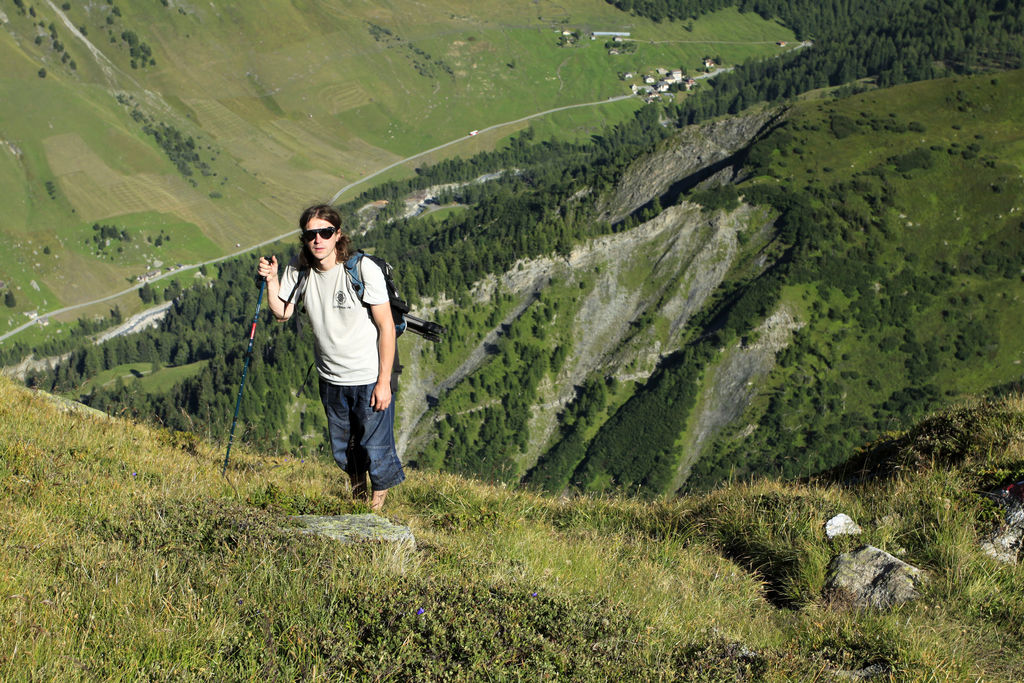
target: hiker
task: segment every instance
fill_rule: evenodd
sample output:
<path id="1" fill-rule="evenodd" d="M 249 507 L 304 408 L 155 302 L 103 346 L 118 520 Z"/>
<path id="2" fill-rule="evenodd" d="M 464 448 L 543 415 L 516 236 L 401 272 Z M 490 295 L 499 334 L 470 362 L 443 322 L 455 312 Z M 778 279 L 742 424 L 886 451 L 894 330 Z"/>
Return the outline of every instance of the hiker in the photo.
<path id="1" fill-rule="evenodd" d="M 396 354 L 396 331 L 383 272 L 370 258 L 362 259 L 359 266 L 364 288 L 361 301 L 344 266 L 352 254 L 349 237 L 342 231 L 340 214 L 330 205 L 314 205 L 304 211 L 299 220 L 301 247 L 298 257 L 279 274 L 277 256 L 259 259 L 258 274 L 267 281 L 268 304 L 277 321 L 289 320 L 301 298 L 313 330 L 321 401 L 326 412 L 334 460 L 351 478 L 353 498 L 365 498 L 367 473 L 372 487 L 370 511 L 380 512 L 388 491 L 406 478 L 395 447 L 392 372 Z"/>

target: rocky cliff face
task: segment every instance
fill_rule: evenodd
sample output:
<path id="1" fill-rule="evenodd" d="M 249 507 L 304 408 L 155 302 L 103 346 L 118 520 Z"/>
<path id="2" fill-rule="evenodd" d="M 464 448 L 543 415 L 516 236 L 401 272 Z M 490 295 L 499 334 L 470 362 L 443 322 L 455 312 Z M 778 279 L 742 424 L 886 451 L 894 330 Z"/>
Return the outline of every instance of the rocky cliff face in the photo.
<path id="1" fill-rule="evenodd" d="M 659 196 L 673 202 L 681 192 L 704 183 L 726 183 L 733 177 L 734 157 L 758 137 L 773 128 L 785 114 L 785 110 L 776 108 L 745 116 L 726 119 L 699 126 L 688 127 L 665 142 L 659 151 L 637 161 L 624 175 L 615 192 L 602 207 L 602 218 L 611 222 L 617 221 Z"/>
<path id="2" fill-rule="evenodd" d="M 686 438 L 681 460 L 671 490 L 679 490 L 685 483 L 691 467 L 719 432 L 742 415 L 756 394 L 759 383 L 774 367 L 776 354 L 790 344 L 794 332 L 803 326 L 788 309 L 780 308 L 762 323 L 752 336 L 753 341 L 746 343 L 741 340 L 731 347 L 723 350 L 720 362 L 708 372 L 702 387 L 702 395 Z"/>
<path id="3" fill-rule="evenodd" d="M 686 323 L 707 304 L 733 268 L 740 250 L 740 233 L 756 241 L 771 233 L 768 218 L 762 211 L 745 205 L 731 212 L 702 213 L 699 206 L 674 198 L 656 217 L 628 231 L 598 238 L 576 248 L 567 258 L 552 257 L 521 262 L 503 276 L 491 278 L 476 285 L 475 299 L 486 302 L 496 288 L 513 294 L 520 303 L 465 359 L 459 369 L 449 377 L 429 377 L 416 358 L 402 359 L 408 364 L 403 380 L 403 415 L 398 431 L 400 449 L 416 448 L 428 425 L 444 417 L 435 407 L 436 399 L 489 360 L 487 351 L 510 323 L 552 281 L 576 283 L 585 275 L 597 281 L 580 295 L 571 324 L 572 347 L 559 374 L 544 382 L 533 403 L 528 452 L 519 455 L 518 464 L 523 473 L 531 467 L 556 437 L 560 412 L 575 396 L 577 387 L 590 377 L 613 377 L 622 382 L 646 382 L 664 357 L 678 349 L 689 333 Z M 614 221 L 657 198 L 661 201 L 683 186 L 730 172 L 732 158 L 781 116 L 778 110 L 688 129 L 671 138 L 656 154 L 636 160 L 605 204 L 604 218 Z M 713 435 L 741 413 L 752 390 L 748 386 L 771 367 L 776 350 L 786 343 L 796 321 L 782 310 L 767 323 L 757 342 L 729 353 L 713 375 L 694 434 L 689 439 L 680 478 Z"/>

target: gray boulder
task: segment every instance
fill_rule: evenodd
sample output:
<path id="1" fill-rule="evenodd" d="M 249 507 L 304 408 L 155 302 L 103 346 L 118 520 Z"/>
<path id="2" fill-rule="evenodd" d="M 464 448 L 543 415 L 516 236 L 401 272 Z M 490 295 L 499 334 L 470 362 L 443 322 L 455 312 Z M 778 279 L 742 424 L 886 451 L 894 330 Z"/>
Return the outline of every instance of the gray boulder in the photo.
<path id="1" fill-rule="evenodd" d="M 375 514 L 353 514 L 332 516 L 300 515 L 290 517 L 301 524 L 300 532 L 324 536 L 346 544 L 370 542 L 378 542 L 404 544 L 415 546 L 415 538 L 410 528 L 402 525 L 395 524 L 385 518 Z"/>
<path id="2" fill-rule="evenodd" d="M 852 552 L 840 555 L 831 562 L 825 590 L 834 596 L 848 599 L 856 607 L 888 608 L 919 598 L 917 589 L 926 578 L 923 572 L 880 549 L 869 545 Z"/>

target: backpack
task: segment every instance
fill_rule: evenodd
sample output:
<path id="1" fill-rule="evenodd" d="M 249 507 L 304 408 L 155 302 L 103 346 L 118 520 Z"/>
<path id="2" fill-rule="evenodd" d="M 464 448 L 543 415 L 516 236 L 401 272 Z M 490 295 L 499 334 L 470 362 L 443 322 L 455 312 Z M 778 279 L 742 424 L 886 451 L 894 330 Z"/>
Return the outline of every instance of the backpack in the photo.
<path id="1" fill-rule="evenodd" d="M 364 258 L 370 260 L 378 266 L 383 273 L 396 331 L 396 337 L 401 336 L 408 326 L 405 316 L 410 310 L 409 305 L 401 298 L 393 279 L 393 267 L 383 259 L 367 254 L 363 250 L 359 250 L 349 258 L 345 264 L 345 268 L 358 298 L 362 302 L 365 289 L 361 274 L 361 265 Z"/>
<path id="2" fill-rule="evenodd" d="M 362 302 L 365 289 L 362 278 L 360 265 L 363 258 L 369 259 L 380 268 L 383 274 L 396 330 L 396 337 L 402 335 L 407 330 L 421 336 L 430 341 L 437 342 L 446 331 L 445 327 L 437 323 L 424 320 L 410 314 L 410 305 L 400 296 L 393 277 L 393 266 L 383 259 L 359 250 L 348 259 L 344 266 L 359 300 Z M 308 269 L 301 269 L 293 293 L 298 290 L 308 273 Z"/>

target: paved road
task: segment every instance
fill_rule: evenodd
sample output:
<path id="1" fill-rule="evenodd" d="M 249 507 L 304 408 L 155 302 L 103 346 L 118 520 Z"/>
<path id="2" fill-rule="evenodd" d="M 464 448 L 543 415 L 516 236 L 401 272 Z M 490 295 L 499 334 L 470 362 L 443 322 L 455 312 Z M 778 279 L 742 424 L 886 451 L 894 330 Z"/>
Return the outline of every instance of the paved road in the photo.
<path id="1" fill-rule="evenodd" d="M 146 283 L 140 283 L 122 291 L 97 299 L 68 306 L 40 314 L 38 318 L 29 321 L 5 333 L 0 335 L 0 342 L 36 324 L 40 319 L 69 312 L 116 299 L 139 289 Z M 250 252 L 255 251 L 293 235 L 293 230 L 229 254 L 200 263 L 186 265 L 153 278 L 147 282 L 154 282 L 175 275 L 209 265 Z M 554 113 L 577 108 L 601 105 L 634 98 L 634 95 L 622 95 L 594 102 L 562 106 L 537 113 L 514 120 L 496 124 L 481 129 L 475 133 L 477 135 Z M 335 203 L 339 197 L 349 190 L 391 169 L 421 157 L 474 137 L 468 134 L 396 162 L 341 188 L 332 198 L 330 203 Z"/>
<path id="2" fill-rule="evenodd" d="M 514 120 L 496 124 L 478 130 L 471 135 L 467 135 L 437 146 L 396 162 L 377 171 L 359 180 L 340 189 L 332 198 L 330 204 L 335 203 L 339 197 L 350 189 L 384 172 L 413 160 L 469 139 L 473 136 L 558 112 L 578 108 L 595 106 L 628 99 L 634 99 L 635 95 L 621 95 L 599 101 L 558 107 L 533 114 Z"/>

